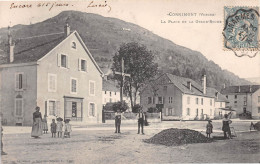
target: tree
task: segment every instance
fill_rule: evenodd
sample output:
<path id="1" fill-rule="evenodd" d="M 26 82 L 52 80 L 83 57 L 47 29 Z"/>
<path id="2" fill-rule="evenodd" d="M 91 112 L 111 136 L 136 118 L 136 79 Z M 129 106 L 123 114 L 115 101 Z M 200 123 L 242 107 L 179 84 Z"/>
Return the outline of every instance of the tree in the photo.
<path id="1" fill-rule="evenodd" d="M 131 105 L 132 109 L 136 103 L 136 99 L 138 92 L 142 86 L 146 83 L 157 74 L 158 67 L 156 63 L 154 63 L 154 56 L 151 51 L 147 50 L 147 48 L 146 47 L 135 42 L 130 42 L 132 43 L 122 44 L 119 49 L 119 50 L 115 55 L 113 58 L 113 63 L 112 70 L 114 71 L 121 72 L 121 60 L 123 57 L 124 61 L 124 72 L 129 74 L 131 75 L 130 77 L 126 77 L 124 83 L 124 93 L 128 93 L 129 97 L 130 97 Z M 122 77 L 115 74 L 114 78 L 120 82 Z"/>
<path id="2" fill-rule="evenodd" d="M 112 108 L 115 113 L 118 109 L 122 112 L 125 112 L 128 108 L 129 110 L 129 108 L 126 102 L 125 101 L 121 102 L 120 101 L 113 103 Z"/>

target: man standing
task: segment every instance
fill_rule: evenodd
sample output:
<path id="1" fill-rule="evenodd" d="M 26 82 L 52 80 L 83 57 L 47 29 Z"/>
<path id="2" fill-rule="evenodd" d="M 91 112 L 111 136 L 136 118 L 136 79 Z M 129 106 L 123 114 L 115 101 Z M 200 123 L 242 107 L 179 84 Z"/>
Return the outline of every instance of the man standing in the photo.
<path id="1" fill-rule="evenodd" d="M 138 117 L 137 115 L 138 119 L 138 133 L 137 134 L 141 133 L 140 132 L 140 128 L 141 126 L 141 131 L 143 135 L 144 133 L 143 127 L 144 125 L 145 119 L 145 115 L 142 109 L 140 109 L 139 112 Z"/>
<path id="2" fill-rule="evenodd" d="M 0 113 L 1 119 L 0 118 L 1 122 L 1 155 L 6 155 L 8 154 L 4 152 L 3 149 L 3 141 L 2 143 L 3 134 L 2 121 L 2 117 L 3 119 L 2 113 Z"/>
<path id="3" fill-rule="evenodd" d="M 122 114 L 121 116 L 121 110 L 120 112 L 119 108 L 115 114 L 115 125 L 116 129 L 115 133 L 120 133 L 121 118 Z"/>

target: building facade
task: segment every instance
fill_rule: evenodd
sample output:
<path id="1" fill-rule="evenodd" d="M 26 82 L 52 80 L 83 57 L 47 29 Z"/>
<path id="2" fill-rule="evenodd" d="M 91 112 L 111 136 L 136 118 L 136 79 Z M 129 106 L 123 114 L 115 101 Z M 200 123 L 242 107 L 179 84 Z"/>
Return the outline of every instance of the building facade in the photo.
<path id="1" fill-rule="evenodd" d="M 249 112 L 251 113 L 253 118 L 260 118 L 260 85 L 245 85 L 241 86 L 231 86 L 223 88 L 221 92 L 224 96 L 225 95 L 229 102 L 229 106 L 233 108 L 236 112 L 237 115 Z"/>
<path id="2" fill-rule="evenodd" d="M 35 106 L 39 106 L 42 116 L 46 115 L 49 123 L 53 119 L 60 117 L 65 119 L 69 119 L 73 122 L 92 123 L 102 122 L 102 78 L 103 74 L 81 38 L 77 31 L 70 32 L 70 27 L 66 25 L 63 33 L 43 35 L 21 40 L 15 44 L 11 42 L 12 37 L 9 34 L 9 46 L 6 51 L 8 55 L 5 62 L 1 63 L 0 67 L 1 83 L 1 95 L 6 95 L 1 97 L 1 110 L 3 114 L 3 122 L 9 125 L 32 125 L 32 114 L 35 110 Z"/>
<path id="3" fill-rule="evenodd" d="M 203 77 L 202 85 L 197 84 L 196 82 L 191 79 L 186 78 L 173 75 L 165 73 L 161 76 L 152 83 L 148 85 L 141 91 L 140 96 L 140 100 L 144 110 L 148 111 L 148 108 L 155 107 L 162 111 L 162 116 L 163 120 L 192 120 L 209 119 L 207 118 L 214 119 L 214 96 L 207 93 L 206 80 L 206 76 Z"/>

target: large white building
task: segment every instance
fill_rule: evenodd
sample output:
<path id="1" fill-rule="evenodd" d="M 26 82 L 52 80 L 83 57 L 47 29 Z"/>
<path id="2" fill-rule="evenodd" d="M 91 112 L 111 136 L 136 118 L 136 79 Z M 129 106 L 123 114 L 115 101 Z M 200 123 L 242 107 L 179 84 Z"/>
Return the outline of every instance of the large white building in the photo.
<path id="1" fill-rule="evenodd" d="M 206 76 L 203 76 L 202 81 L 202 85 L 200 85 L 191 79 L 177 76 L 170 74 L 166 73 L 159 77 L 152 83 L 148 85 L 142 90 L 140 94 L 141 100 L 141 104 L 144 110 L 148 110 L 148 108 L 153 107 L 159 108 L 162 112 L 162 116 L 163 120 L 181 120 L 179 119 L 188 120 L 214 118 L 215 107 L 214 106 L 215 100 L 215 96 L 209 93 L 206 86 Z"/>

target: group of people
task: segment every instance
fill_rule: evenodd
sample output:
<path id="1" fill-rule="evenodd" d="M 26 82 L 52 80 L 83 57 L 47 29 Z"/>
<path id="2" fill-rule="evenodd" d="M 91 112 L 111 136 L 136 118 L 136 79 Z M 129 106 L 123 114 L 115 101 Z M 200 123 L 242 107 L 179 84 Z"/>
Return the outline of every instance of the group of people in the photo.
<path id="1" fill-rule="evenodd" d="M 47 120 L 45 115 L 43 120 L 42 117 L 40 110 L 40 106 L 39 108 L 37 105 L 36 110 L 33 114 L 33 123 L 31 135 L 32 137 L 37 138 L 43 134 L 47 134 L 48 128 Z M 56 138 L 56 133 L 58 133 L 58 138 L 66 137 L 70 138 L 70 134 L 72 130 L 71 128 L 70 121 L 69 119 L 65 119 L 65 125 L 63 125 L 63 119 L 60 117 L 56 118 L 57 122 L 56 124 L 55 119 L 52 119 L 52 122 L 50 126 L 51 128 L 52 137 Z M 63 131 L 64 131 L 64 135 L 62 136 Z"/>
<path id="2" fill-rule="evenodd" d="M 140 109 L 138 115 L 137 114 L 138 126 L 138 131 L 137 135 L 138 134 L 140 133 L 140 129 L 141 127 L 141 132 L 144 136 L 144 126 L 146 119 L 145 113 L 144 113 L 142 109 Z M 117 112 L 115 112 L 115 133 L 122 133 L 120 132 L 121 118 L 127 119 L 123 116 L 123 112 L 122 114 L 121 112 L 118 108 Z"/>
<path id="3" fill-rule="evenodd" d="M 224 139 L 230 138 L 228 139 L 231 139 L 232 138 L 231 133 L 230 126 L 228 125 L 232 123 L 232 122 L 229 118 L 227 113 L 226 115 L 225 113 L 224 118 L 222 121 L 222 130 L 224 134 Z M 208 119 L 208 124 L 206 126 L 206 133 L 208 138 L 210 138 L 211 133 L 213 133 L 213 126 L 211 122 L 213 121 L 209 120 Z"/>

